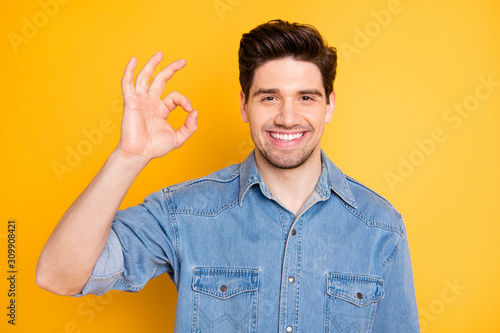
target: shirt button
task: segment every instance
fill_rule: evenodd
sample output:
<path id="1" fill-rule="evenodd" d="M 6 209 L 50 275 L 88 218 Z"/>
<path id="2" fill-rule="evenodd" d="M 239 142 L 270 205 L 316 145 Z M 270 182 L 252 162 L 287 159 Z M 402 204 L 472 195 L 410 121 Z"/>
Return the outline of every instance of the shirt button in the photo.
<path id="1" fill-rule="evenodd" d="M 293 328 L 291 326 L 287 326 L 289 327 L 286 327 L 286 332 L 289 333 L 293 332 Z"/>
<path id="2" fill-rule="evenodd" d="M 360 300 L 361 299 L 363 298 L 363 295 L 359 292 L 358 291 L 357 296 Z"/>
<path id="3" fill-rule="evenodd" d="M 222 291 L 223 292 L 227 291 L 227 286 L 223 285 L 220 287 L 221 292 Z"/>
<path id="4" fill-rule="evenodd" d="M 296 279 L 292 276 L 291 275 L 288 279 L 289 283 L 293 283 L 295 280 Z"/>
<path id="5" fill-rule="evenodd" d="M 296 231 L 294 228 L 291 233 L 294 237 L 296 235 Z"/>

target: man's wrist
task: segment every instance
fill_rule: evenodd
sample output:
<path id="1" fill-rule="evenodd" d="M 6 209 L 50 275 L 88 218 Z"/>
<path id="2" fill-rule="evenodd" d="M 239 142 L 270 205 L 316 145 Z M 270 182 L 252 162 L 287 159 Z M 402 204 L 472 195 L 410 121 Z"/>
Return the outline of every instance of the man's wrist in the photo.
<path id="1" fill-rule="evenodd" d="M 127 170 L 137 174 L 148 164 L 151 159 L 149 159 L 141 155 L 131 154 L 124 152 L 119 148 L 117 147 L 110 155 L 109 159 L 112 163 L 116 163 L 122 166 Z"/>

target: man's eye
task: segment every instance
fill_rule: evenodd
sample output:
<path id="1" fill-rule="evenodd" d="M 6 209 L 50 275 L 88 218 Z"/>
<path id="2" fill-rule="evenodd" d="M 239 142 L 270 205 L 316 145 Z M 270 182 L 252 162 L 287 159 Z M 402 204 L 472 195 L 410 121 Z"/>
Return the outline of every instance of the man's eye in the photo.
<path id="1" fill-rule="evenodd" d="M 302 100 L 309 101 L 313 101 L 314 99 L 310 96 L 302 96 L 302 98 L 301 96 Z"/>
<path id="2" fill-rule="evenodd" d="M 263 98 L 262 97 L 262 101 L 271 101 L 275 99 L 273 96 L 267 96 Z"/>

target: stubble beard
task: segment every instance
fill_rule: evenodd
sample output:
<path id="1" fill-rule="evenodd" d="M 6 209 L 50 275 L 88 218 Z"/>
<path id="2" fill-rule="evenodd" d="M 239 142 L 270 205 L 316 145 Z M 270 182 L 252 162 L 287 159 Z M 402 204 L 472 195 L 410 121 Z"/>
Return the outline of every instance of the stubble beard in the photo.
<path id="1" fill-rule="evenodd" d="M 280 154 L 267 151 L 265 151 L 256 146 L 257 149 L 264 159 L 272 166 L 279 169 L 292 169 L 297 168 L 303 165 L 310 157 L 314 151 L 314 148 L 309 150 L 303 150 L 299 152 L 292 152 L 288 154 L 284 152 Z"/>
<path id="2" fill-rule="evenodd" d="M 274 151 L 274 149 L 267 147 L 267 150 L 264 143 L 262 146 L 257 144 L 258 135 L 254 135 L 253 131 L 251 131 L 253 141 L 256 149 L 265 160 L 273 167 L 280 169 L 292 169 L 297 168 L 303 165 L 309 159 L 316 149 L 316 146 L 311 147 L 310 145 L 306 143 L 305 147 L 291 149 L 289 153 L 285 151 Z M 304 131 L 307 131 L 310 136 L 315 132 L 312 129 L 312 128 L 308 128 Z M 266 130 L 261 131 L 266 133 Z"/>

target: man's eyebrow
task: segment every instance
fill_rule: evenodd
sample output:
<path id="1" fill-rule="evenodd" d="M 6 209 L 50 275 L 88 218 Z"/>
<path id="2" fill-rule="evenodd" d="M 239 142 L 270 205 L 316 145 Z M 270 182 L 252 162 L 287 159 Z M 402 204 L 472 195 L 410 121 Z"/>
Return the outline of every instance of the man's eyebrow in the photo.
<path id="1" fill-rule="evenodd" d="M 272 88 L 268 89 L 263 88 L 259 88 L 258 90 L 253 93 L 252 97 L 262 94 L 272 94 L 279 93 L 279 89 Z"/>
<path id="2" fill-rule="evenodd" d="M 314 89 L 309 89 L 305 90 L 301 90 L 297 93 L 300 95 L 316 95 L 320 97 L 323 97 L 323 95 L 320 90 Z"/>
<path id="3" fill-rule="evenodd" d="M 252 97 L 262 94 L 273 94 L 278 93 L 281 91 L 279 89 L 273 88 L 267 89 L 263 88 L 259 88 L 258 90 L 253 93 Z M 317 89 L 305 89 L 307 90 L 303 90 L 297 91 L 298 95 L 314 95 L 318 96 L 323 97 L 323 94 Z"/>

